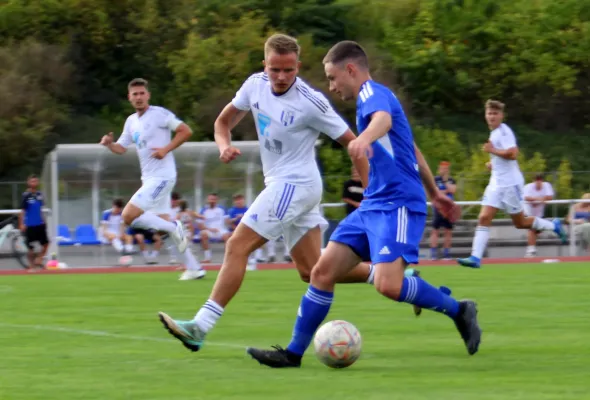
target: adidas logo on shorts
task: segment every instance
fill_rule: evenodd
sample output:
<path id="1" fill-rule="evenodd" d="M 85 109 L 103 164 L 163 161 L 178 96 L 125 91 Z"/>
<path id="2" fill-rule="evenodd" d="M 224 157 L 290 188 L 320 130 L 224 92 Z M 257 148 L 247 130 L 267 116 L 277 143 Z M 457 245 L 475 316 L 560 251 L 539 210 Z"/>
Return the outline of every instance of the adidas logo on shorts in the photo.
<path id="1" fill-rule="evenodd" d="M 380 255 L 387 255 L 391 254 L 387 246 L 384 246 L 379 252 Z"/>

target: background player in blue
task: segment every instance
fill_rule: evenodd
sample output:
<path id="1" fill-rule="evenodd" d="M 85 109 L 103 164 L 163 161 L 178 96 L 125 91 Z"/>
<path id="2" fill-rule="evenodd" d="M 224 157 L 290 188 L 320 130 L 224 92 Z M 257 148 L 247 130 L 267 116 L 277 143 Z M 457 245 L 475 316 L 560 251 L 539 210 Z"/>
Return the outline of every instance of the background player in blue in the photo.
<path id="1" fill-rule="evenodd" d="M 434 209 L 431 236 L 431 259 L 434 260 L 438 259 L 438 248 L 439 230 L 444 228 L 443 255 L 443 259 L 450 260 L 450 250 L 452 242 L 452 232 L 454 224 Z M 452 199 L 454 199 L 454 194 L 456 190 L 456 182 L 450 175 L 450 162 L 446 161 L 441 161 L 439 165 L 439 175 L 435 176 L 435 182 L 439 190 L 440 191 Z"/>
<path id="2" fill-rule="evenodd" d="M 230 231 L 234 231 L 237 226 L 248 209 L 245 203 L 245 197 L 241 194 L 237 194 L 233 196 L 234 206 L 228 210 L 228 215 L 229 225 Z"/>
<path id="3" fill-rule="evenodd" d="M 42 213 L 44 202 L 43 194 L 38 190 L 39 180 L 36 175 L 29 175 L 27 182 L 28 188 L 23 194 L 21 204 L 21 212 L 19 216 L 19 220 L 20 230 L 25 234 L 27 246 L 29 250 L 28 255 L 29 265 L 28 269 L 31 270 L 37 266 L 43 268 L 43 258 L 48 250 L 49 242 L 46 227 L 46 223 Z M 42 249 L 40 253 L 36 255 L 33 245 L 34 242 L 38 242 Z"/>
<path id="4" fill-rule="evenodd" d="M 345 100 L 357 99 L 357 125 L 360 135 L 349 144 L 348 150 L 353 160 L 369 155 L 370 163 L 369 183 L 361 206 L 343 220 L 333 234 L 326 249 L 312 270 L 310 285 L 300 304 L 291 342 L 286 349 L 276 346 L 273 350 L 247 349 L 248 353 L 261 364 L 276 368 L 300 366 L 302 357 L 310 343 L 316 330 L 328 314 L 333 298 L 335 283 L 361 260 L 370 258 L 375 265 L 375 287 L 381 294 L 395 301 L 408 303 L 447 315 L 454 321 L 470 355 L 477 353 L 481 337 L 481 331 L 478 324 L 476 304 L 472 301 L 458 301 L 418 277 L 404 277 L 404 271 L 408 263 L 418 263 L 418 248 L 426 220 L 426 198 L 421 179 L 424 183 L 433 203 L 444 216 L 454 218 L 458 208 L 451 199 L 438 190 L 433 177 L 419 149 L 415 146 L 410 128 L 399 101 L 389 89 L 373 81 L 370 76 L 366 53 L 356 42 L 346 41 L 335 45 L 324 58 L 325 71 L 330 84 L 330 90 L 340 95 Z"/>

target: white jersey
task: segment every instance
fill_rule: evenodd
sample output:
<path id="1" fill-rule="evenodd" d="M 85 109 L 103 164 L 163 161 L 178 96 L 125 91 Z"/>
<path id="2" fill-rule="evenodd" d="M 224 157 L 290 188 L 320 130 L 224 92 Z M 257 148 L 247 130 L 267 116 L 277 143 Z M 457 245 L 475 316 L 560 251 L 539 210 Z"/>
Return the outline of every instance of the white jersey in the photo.
<path id="1" fill-rule="evenodd" d="M 533 182 L 525 185 L 523 193 L 526 201 L 526 197 L 531 197 L 536 198 L 550 196 L 554 196 L 554 192 L 552 186 L 549 182 L 542 182 L 542 186 L 538 190 L 535 182 Z M 527 203 L 525 206 L 528 215 L 537 216 L 542 216 L 546 204 L 533 204 Z"/>
<path id="2" fill-rule="evenodd" d="M 169 214 L 171 219 L 174 220 L 176 219 L 176 217 L 180 211 L 180 207 L 175 207 L 170 209 L 170 214 Z"/>
<path id="3" fill-rule="evenodd" d="M 121 226 L 123 223 L 122 214 L 113 214 L 112 209 L 108 209 L 103 212 L 103 216 L 101 222 L 101 224 L 107 232 L 115 233 L 117 234 L 121 232 Z"/>
<path id="4" fill-rule="evenodd" d="M 321 131 L 336 140 L 348 130 L 348 126 L 334 110 L 324 95 L 312 88 L 298 77 L 288 92 L 281 95 L 273 95 L 267 73 L 257 73 L 248 78 L 234 97 L 231 104 L 243 111 L 252 110 L 260 143 L 261 158 L 266 185 L 275 182 L 287 182 L 292 184 L 305 185 L 321 184 L 321 178 L 315 156 L 315 144 Z"/>
<path id="5" fill-rule="evenodd" d="M 226 223 L 226 211 L 221 207 L 217 206 L 213 208 L 206 207 L 201 210 L 200 214 L 204 216 L 204 224 L 206 228 L 211 229 L 216 229 L 220 231 L 224 231 L 227 230 Z"/>
<path id="6" fill-rule="evenodd" d="M 517 160 L 509 160 L 495 155 L 491 155 L 491 164 L 492 166 L 490 182 L 490 186 L 497 187 L 506 187 L 524 184 L 524 178 L 518 164 Z M 512 130 L 506 124 L 502 123 L 499 127 L 493 130 L 490 134 L 489 140 L 496 149 L 504 150 L 512 148 L 517 146 L 516 138 Z"/>
<path id="7" fill-rule="evenodd" d="M 153 178 L 158 178 L 176 180 L 176 167 L 173 154 L 170 152 L 161 160 L 152 157 L 155 148 L 161 148 L 167 146 L 171 141 L 171 132 L 176 130 L 178 126 L 182 123 L 172 112 L 162 107 L 150 105 L 141 117 L 136 113 L 129 116 L 126 121 L 121 135 L 117 142 L 125 148 L 134 143 L 136 147 L 141 169 L 142 176 L 142 180 Z"/>

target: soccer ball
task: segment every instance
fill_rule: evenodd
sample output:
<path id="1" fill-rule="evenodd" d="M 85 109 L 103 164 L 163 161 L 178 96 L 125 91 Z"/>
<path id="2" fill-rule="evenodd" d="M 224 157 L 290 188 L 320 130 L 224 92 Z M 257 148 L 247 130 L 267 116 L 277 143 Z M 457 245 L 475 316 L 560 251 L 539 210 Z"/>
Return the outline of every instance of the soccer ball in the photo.
<path id="1" fill-rule="evenodd" d="M 360 333 L 354 325 L 346 321 L 339 320 L 335 320 L 326 323 L 317 330 L 314 339 L 314 347 L 317 358 L 325 365 L 332 368 L 344 368 L 350 366 L 359 358 L 361 351 L 362 341 Z"/>
<path id="2" fill-rule="evenodd" d="M 119 259 L 119 265 L 125 267 L 130 266 L 133 260 L 131 256 L 127 255 L 123 256 L 122 255 Z"/>

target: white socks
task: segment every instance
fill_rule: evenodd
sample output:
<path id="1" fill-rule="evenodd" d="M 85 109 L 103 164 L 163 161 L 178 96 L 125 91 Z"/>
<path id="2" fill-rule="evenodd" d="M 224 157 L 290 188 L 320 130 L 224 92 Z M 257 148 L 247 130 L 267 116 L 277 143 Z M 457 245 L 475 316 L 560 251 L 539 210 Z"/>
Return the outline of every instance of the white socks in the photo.
<path id="1" fill-rule="evenodd" d="M 122 241 L 118 238 L 115 238 L 112 242 L 113 247 L 115 248 L 117 252 L 122 252 L 124 248 Z"/>
<path id="2" fill-rule="evenodd" d="M 489 227 L 481 226 L 477 225 L 475 235 L 473 240 L 472 251 L 471 255 L 480 259 L 483 257 L 484 252 L 486 248 L 489 237 Z"/>
<path id="3" fill-rule="evenodd" d="M 541 231 L 554 231 L 555 229 L 555 224 L 551 221 L 546 219 L 535 217 L 532 226 L 533 229 Z"/>
<path id="4" fill-rule="evenodd" d="M 209 299 L 201 308 L 194 317 L 194 321 L 200 330 L 206 333 L 213 328 L 217 321 L 222 315 L 225 309 L 215 302 L 213 300 Z"/>
<path id="5" fill-rule="evenodd" d="M 212 255 L 212 254 L 211 250 L 204 250 L 204 259 L 210 261 L 211 261 Z"/>
<path id="6" fill-rule="evenodd" d="M 147 229 L 153 229 L 170 233 L 174 232 L 176 229 L 176 224 L 169 221 L 163 219 L 155 214 L 149 212 L 145 212 L 134 220 L 131 224 L 132 227 L 137 227 Z"/>
<path id="7" fill-rule="evenodd" d="M 374 284 L 375 266 L 372 264 L 370 264 L 369 267 L 369 274 L 368 278 L 366 282 L 369 284 L 373 285 Z"/>
<path id="8" fill-rule="evenodd" d="M 187 249 L 183 255 L 184 261 L 185 267 L 186 265 L 187 270 L 196 271 L 201 270 L 202 268 L 201 264 L 199 262 L 195 257 L 190 249 Z"/>

